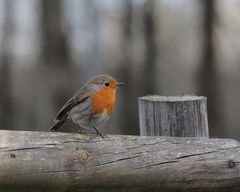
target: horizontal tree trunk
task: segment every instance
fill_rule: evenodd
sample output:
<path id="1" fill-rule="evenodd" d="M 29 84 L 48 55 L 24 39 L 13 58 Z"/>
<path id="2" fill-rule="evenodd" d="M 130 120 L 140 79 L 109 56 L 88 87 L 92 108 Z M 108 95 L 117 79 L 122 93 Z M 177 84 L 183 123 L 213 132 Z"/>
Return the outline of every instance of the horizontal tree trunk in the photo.
<path id="1" fill-rule="evenodd" d="M 93 191 L 205 191 L 239 191 L 240 187 L 240 145 L 238 141 L 227 139 L 212 139 L 172 137 L 149 137 L 109 135 L 104 139 L 95 135 L 86 135 L 75 133 L 24 132 L 24 131 L 2 131 L 0 133 L 0 191 Z"/>

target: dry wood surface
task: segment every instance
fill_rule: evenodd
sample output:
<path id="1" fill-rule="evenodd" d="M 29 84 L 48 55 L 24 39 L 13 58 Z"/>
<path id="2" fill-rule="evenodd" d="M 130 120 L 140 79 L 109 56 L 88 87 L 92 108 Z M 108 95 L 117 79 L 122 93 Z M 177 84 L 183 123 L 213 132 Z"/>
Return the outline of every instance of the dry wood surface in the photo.
<path id="1" fill-rule="evenodd" d="M 0 191 L 114 191 L 239 191 L 240 187 L 240 145 L 238 141 L 229 139 L 211 139 L 172 137 L 149 137 L 109 135 L 104 139 L 95 135 L 85 135 L 77 133 L 28 132 L 22 131 L 8 131 L 0 130 Z"/>

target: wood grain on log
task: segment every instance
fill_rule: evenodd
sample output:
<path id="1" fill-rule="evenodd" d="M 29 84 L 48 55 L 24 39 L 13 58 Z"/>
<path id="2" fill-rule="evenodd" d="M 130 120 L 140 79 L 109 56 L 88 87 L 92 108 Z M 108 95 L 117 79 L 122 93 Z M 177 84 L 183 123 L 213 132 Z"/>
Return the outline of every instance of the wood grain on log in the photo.
<path id="1" fill-rule="evenodd" d="M 164 136 L 187 137 L 199 137 L 208 138 L 208 124 L 207 113 L 206 98 L 202 97 L 185 95 L 186 96 L 147 96 L 139 98 L 139 111 L 140 135 L 145 136 Z"/>
<path id="2" fill-rule="evenodd" d="M 76 133 L 58 133 L 40 132 L 6 131 L 1 130 L 0 133 L 0 191 L 93 191 L 211 191 L 239 191 L 240 187 L 240 145 L 238 141 L 227 139 L 212 139 L 173 137 L 150 137 L 128 136 L 109 135 L 104 139 L 95 135 L 84 135 Z"/>

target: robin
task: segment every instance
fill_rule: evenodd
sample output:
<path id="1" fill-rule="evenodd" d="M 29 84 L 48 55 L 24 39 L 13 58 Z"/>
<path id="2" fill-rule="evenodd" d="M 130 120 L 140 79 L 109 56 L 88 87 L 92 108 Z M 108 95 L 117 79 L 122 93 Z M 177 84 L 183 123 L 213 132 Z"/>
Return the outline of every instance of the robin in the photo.
<path id="1" fill-rule="evenodd" d="M 116 88 L 119 86 L 124 85 L 124 83 L 119 83 L 112 77 L 108 75 L 103 74 L 95 76 L 87 82 L 84 86 L 80 88 L 74 96 L 66 102 L 57 114 L 54 120 L 54 124 L 50 127 L 50 130 L 55 131 L 59 130 L 62 125 L 69 120 L 72 120 L 78 127 L 82 132 L 82 128 L 93 128 L 96 130 L 97 134 L 104 138 L 104 135 L 95 127 L 109 119 L 114 109 Z"/>

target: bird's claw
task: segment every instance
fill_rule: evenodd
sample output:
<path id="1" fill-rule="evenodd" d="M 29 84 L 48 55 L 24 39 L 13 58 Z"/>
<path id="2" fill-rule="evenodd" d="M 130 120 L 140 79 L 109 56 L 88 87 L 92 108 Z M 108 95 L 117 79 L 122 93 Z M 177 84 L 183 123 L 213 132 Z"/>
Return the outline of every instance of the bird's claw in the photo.
<path id="1" fill-rule="evenodd" d="M 103 134 L 95 127 L 93 128 L 96 130 L 96 134 L 100 136 L 101 136 L 103 139 L 107 136 Z"/>

